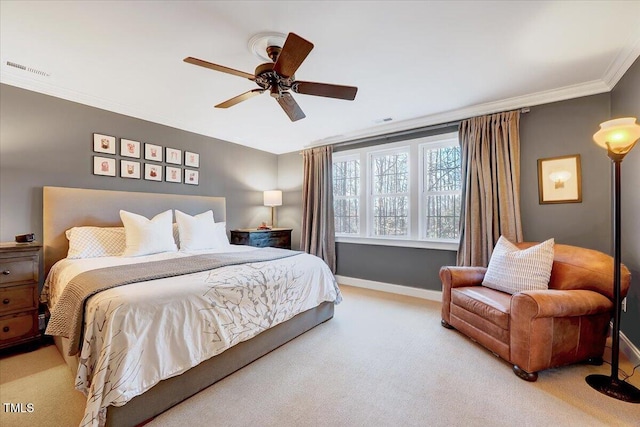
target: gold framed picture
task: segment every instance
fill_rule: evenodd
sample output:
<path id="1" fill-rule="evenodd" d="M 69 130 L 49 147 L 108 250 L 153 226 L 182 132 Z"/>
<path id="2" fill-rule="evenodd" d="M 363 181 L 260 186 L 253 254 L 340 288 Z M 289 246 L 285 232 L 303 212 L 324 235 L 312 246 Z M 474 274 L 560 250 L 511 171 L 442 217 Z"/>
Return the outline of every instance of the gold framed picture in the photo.
<path id="1" fill-rule="evenodd" d="M 539 204 L 576 203 L 582 203 L 581 182 L 581 160 L 579 154 L 550 158 L 538 159 L 538 176 Z"/>

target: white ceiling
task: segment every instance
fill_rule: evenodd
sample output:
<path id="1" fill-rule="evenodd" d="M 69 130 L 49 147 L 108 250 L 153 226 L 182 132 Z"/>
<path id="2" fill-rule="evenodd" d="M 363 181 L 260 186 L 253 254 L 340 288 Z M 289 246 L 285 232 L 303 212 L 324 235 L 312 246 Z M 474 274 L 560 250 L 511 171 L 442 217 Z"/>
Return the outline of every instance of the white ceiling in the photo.
<path id="1" fill-rule="evenodd" d="M 470 116 L 609 91 L 640 54 L 640 1 L 340 1 L 127 1 L 1 1 L 0 12 L 0 82 L 279 154 L 319 144 L 465 118 Z M 212 108 L 220 102 L 258 86 L 249 80 L 184 63 L 181 59 L 191 56 L 251 73 L 261 61 L 248 49 L 249 38 L 260 32 L 294 32 L 316 45 L 296 74 L 297 79 L 356 86 L 360 89 L 354 102 L 297 94 L 293 95 L 308 117 L 293 124 L 273 99 L 265 93 L 226 110 Z M 7 60 L 48 73 L 48 77 L 6 66 Z M 393 118 L 391 122 L 378 123 L 385 118 Z"/>

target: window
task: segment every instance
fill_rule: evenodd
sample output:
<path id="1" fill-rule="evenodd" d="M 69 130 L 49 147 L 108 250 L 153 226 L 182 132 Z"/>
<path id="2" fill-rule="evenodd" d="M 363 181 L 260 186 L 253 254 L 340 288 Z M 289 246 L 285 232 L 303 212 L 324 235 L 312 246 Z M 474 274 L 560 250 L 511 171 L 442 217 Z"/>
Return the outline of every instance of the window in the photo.
<path id="1" fill-rule="evenodd" d="M 457 132 L 429 137 L 421 138 L 389 144 L 333 153 L 333 173 L 336 240 L 361 243 L 453 249 L 457 247 L 461 199 L 461 159 Z"/>
<path id="2" fill-rule="evenodd" d="M 458 231 L 461 199 L 461 167 L 460 150 L 456 140 L 456 146 L 449 143 L 434 145 L 425 144 L 421 146 L 421 156 L 423 168 L 422 180 L 423 185 L 422 198 L 424 218 L 424 239 L 456 239 L 460 236 Z"/>
<path id="3" fill-rule="evenodd" d="M 358 158 L 343 158 L 343 160 L 333 161 L 333 182 L 334 204 L 335 230 L 336 234 L 359 234 L 360 214 L 359 208 L 360 186 L 360 164 Z"/>
<path id="4" fill-rule="evenodd" d="M 373 236 L 407 236 L 409 229 L 409 206 L 410 202 L 409 189 L 409 150 L 389 153 L 375 153 L 370 156 L 370 165 L 372 189 L 371 194 L 372 214 L 373 218 L 372 231 Z"/>

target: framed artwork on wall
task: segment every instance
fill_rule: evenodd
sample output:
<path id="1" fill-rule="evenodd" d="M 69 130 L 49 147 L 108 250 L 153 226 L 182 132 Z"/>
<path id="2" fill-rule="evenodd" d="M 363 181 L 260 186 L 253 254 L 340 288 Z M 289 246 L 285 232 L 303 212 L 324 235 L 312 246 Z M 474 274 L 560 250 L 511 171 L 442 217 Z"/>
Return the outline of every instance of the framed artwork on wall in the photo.
<path id="1" fill-rule="evenodd" d="M 187 151 L 185 151 L 185 166 L 198 168 L 199 166 L 199 154 Z"/>
<path id="2" fill-rule="evenodd" d="M 115 158 L 109 158 L 97 156 L 93 156 L 93 172 L 95 175 L 110 176 L 116 177 L 116 163 Z"/>
<path id="3" fill-rule="evenodd" d="M 122 178 L 139 179 L 141 178 L 141 166 L 140 162 L 124 160 L 121 160 L 120 165 L 120 175 Z"/>
<path id="4" fill-rule="evenodd" d="M 116 154 L 116 138 L 112 136 L 94 133 L 93 136 L 93 151 L 98 153 L 111 154 Z"/>
<path id="5" fill-rule="evenodd" d="M 180 183 L 182 182 L 182 172 L 181 168 L 166 166 L 165 171 L 165 179 L 167 182 Z"/>
<path id="6" fill-rule="evenodd" d="M 149 160 L 159 162 L 163 162 L 163 151 L 161 146 L 147 143 L 145 143 L 145 160 Z"/>
<path id="7" fill-rule="evenodd" d="M 166 163 L 181 165 L 182 165 L 182 151 L 178 149 L 175 149 L 167 147 L 166 150 L 165 159 Z"/>
<path id="8" fill-rule="evenodd" d="M 153 164 L 145 163 L 144 178 L 145 180 L 156 181 L 162 181 L 162 166 Z"/>
<path id="9" fill-rule="evenodd" d="M 582 203 L 581 184 L 581 160 L 579 154 L 550 158 L 538 159 L 538 176 L 539 204 L 576 203 Z"/>
<path id="10" fill-rule="evenodd" d="M 185 177 L 184 175 L 184 180 L 185 184 L 196 185 L 200 184 L 199 183 L 199 172 L 194 170 L 185 169 L 184 171 Z"/>
<path id="11" fill-rule="evenodd" d="M 141 142 L 121 138 L 120 151 L 120 155 L 124 157 L 139 158 L 141 157 L 140 149 L 141 145 Z"/>

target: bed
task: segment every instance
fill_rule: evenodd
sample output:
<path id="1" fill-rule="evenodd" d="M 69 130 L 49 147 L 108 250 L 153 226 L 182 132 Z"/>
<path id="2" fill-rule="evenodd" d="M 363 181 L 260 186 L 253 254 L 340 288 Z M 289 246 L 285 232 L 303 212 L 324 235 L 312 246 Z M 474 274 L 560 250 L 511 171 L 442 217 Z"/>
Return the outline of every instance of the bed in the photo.
<path id="1" fill-rule="evenodd" d="M 301 253 L 278 254 L 273 260 L 260 261 L 264 250 L 230 245 L 222 254 L 186 254 L 172 253 L 141 257 L 144 262 L 168 265 L 173 258 L 205 259 L 233 256 L 255 258 L 248 264 L 231 264 L 210 270 L 200 270 L 181 276 L 153 279 L 105 290 L 87 298 L 86 321 L 79 350 L 68 337 L 54 336 L 55 344 L 76 377 L 77 388 L 89 395 L 83 425 L 133 426 L 141 424 L 310 329 L 333 317 L 334 306 L 341 298 L 333 276 L 320 259 Z M 52 187 L 43 187 L 43 238 L 46 287 L 60 278 L 81 277 L 80 272 L 107 267 L 124 271 L 123 260 L 109 257 L 92 260 L 67 260 L 68 241 L 64 231 L 80 226 L 115 227 L 122 226 L 119 213 L 121 209 L 150 217 L 170 209 L 178 209 L 188 215 L 195 215 L 208 210 L 213 210 L 216 223 L 225 222 L 225 198 Z M 270 319 L 255 331 L 250 331 L 231 318 L 237 310 L 229 301 L 238 299 L 238 306 L 253 313 L 265 309 L 262 305 L 247 308 L 246 302 L 255 300 L 243 294 L 259 294 L 243 290 L 248 277 L 261 277 L 267 287 L 286 279 L 290 289 L 287 298 L 296 301 L 295 308 L 273 307 L 275 315 L 261 316 Z M 157 329 L 146 330 L 134 344 L 121 338 L 125 332 L 91 338 L 116 324 L 130 336 L 129 325 L 141 325 L 139 314 L 149 308 L 161 306 L 168 311 L 148 323 Z M 100 378 L 98 374 L 107 363 L 101 359 L 105 353 L 122 355 L 129 360 L 138 357 L 136 368 L 125 368 L 126 375 L 110 378 Z M 126 383 L 125 391 L 92 394 L 91 388 L 100 382 L 109 384 Z M 171 319 L 177 306 L 187 306 L 187 317 L 177 329 L 174 323 L 157 319 Z M 136 348 L 138 341 L 157 346 L 152 348 L 120 349 L 114 343 L 119 340 Z M 209 312 L 213 306 L 224 308 L 223 318 L 213 325 Z M 216 339 L 205 339 L 191 331 L 198 330 L 196 322 L 207 322 L 207 338 L 216 335 Z M 176 335 L 176 328 L 180 339 L 189 334 L 189 342 L 174 343 L 165 336 Z M 110 367 L 131 363 L 109 358 Z M 306 284 L 302 290 L 294 290 L 293 282 Z M 183 348 L 190 345 L 205 349 L 198 352 Z M 118 302 L 119 315 L 110 305 L 113 301 Z M 57 293 L 51 308 L 62 299 Z M 106 313 L 112 317 L 104 324 Z M 275 289 L 287 288 L 280 283 Z M 175 293 L 179 283 L 180 295 Z"/>

